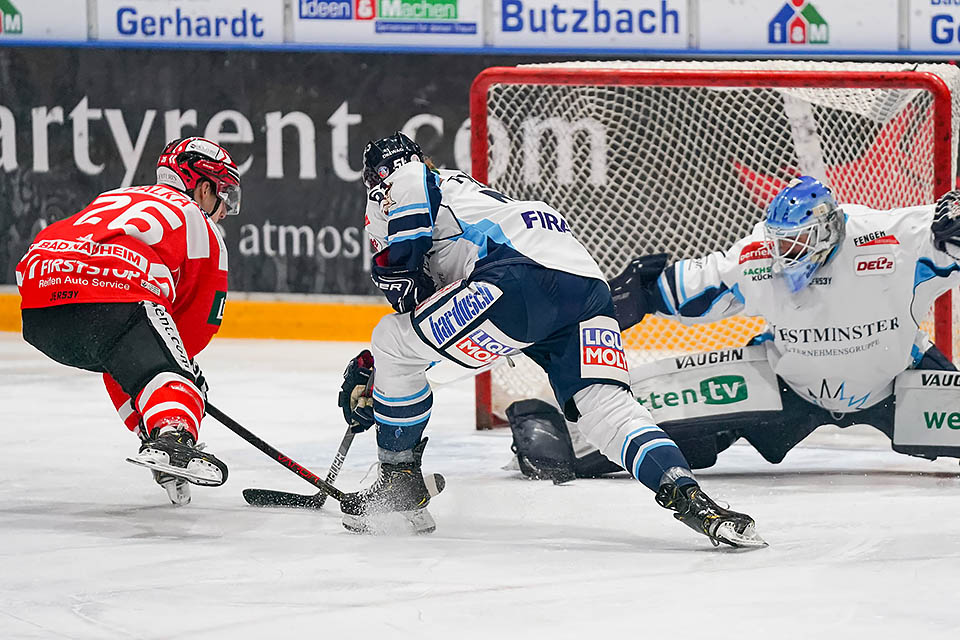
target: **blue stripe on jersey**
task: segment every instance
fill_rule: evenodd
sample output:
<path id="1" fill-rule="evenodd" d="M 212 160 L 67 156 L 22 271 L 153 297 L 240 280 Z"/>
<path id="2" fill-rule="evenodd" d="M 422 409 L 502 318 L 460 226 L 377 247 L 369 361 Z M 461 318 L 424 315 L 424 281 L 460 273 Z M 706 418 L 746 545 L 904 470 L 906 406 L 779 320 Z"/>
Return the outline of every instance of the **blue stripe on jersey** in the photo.
<path id="1" fill-rule="evenodd" d="M 420 439 L 432 413 L 433 395 L 428 384 L 423 389 L 406 396 L 387 396 L 375 390 L 373 395 L 374 399 L 374 418 L 377 424 L 377 441 L 379 447 L 392 451 L 403 451 L 411 449 Z"/>
<path id="2" fill-rule="evenodd" d="M 427 395 L 431 390 L 429 385 L 425 385 L 423 389 L 411 395 L 398 397 L 391 397 L 383 395 L 374 389 L 373 392 L 373 397 L 377 400 L 384 403 L 399 403 L 412 401 Z"/>
<path id="3" fill-rule="evenodd" d="M 421 202 L 407 205 L 400 207 L 394 208 L 389 210 L 387 217 L 391 217 L 402 212 L 404 212 L 416 209 L 421 209 L 425 212 L 429 211 L 429 206 L 427 202 Z"/>
<path id="4" fill-rule="evenodd" d="M 460 222 L 463 232 L 458 238 L 472 243 L 479 247 L 478 260 L 487 256 L 487 240 L 490 239 L 498 244 L 507 246 L 515 250 L 515 248 L 505 234 L 499 224 L 493 222 L 489 220 L 483 220 L 474 224 L 467 223 L 461 220 Z"/>
<path id="5" fill-rule="evenodd" d="M 917 345 L 912 345 L 911 352 L 912 363 L 912 367 L 915 368 L 918 366 L 924 355 L 924 354 Z"/>
<path id="6" fill-rule="evenodd" d="M 627 448 L 630 443 L 632 438 L 637 435 L 646 432 L 657 431 L 661 431 L 657 426 L 653 425 L 636 429 L 628 434 L 624 441 L 621 451 L 621 466 L 625 469 L 630 469 L 626 461 L 626 456 Z"/>
<path id="7" fill-rule="evenodd" d="M 432 237 L 432 227 L 422 227 L 408 231 L 405 231 L 390 235 L 387 240 L 388 247 L 396 243 L 424 237 Z"/>
<path id="8" fill-rule="evenodd" d="M 671 315 L 678 315 L 674 302 L 672 291 L 675 271 L 673 265 L 670 265 L 658 279 L 657 284 L 663 301 L 665 306 L 665 312 Z M 664 288 L 664 283 L 667 283 L 667 289 Z"/>
<path id="9" fill-rule="evenodd" d="M 374 398 L 374 416 L 378 423 L 394 426 L 409 426 L 424 423 L 429 419 L 432 410 L 433 398 L 432 392 L 428 390 L 425 396 L 421 393 L 416 394 L 408 401 L 396 401 L 390 405 L 379 400 L 375 394 Z"/>
<path id="10" fill-rule="evenodd" d="M 669 436 L 656 426 L 647 426 L 635 430 L 626 437 L 622 450 L 621 458 L 622 466 L 626 469 L 639 481 L 653 491 L 657 491 L 664 473 L 670 468 L 677 467 L 689 471 L 689 467 L 682 453 Z"/>
<path id="11" fill-rule="evenodd" d="M 630 470 L 635 467 L 637 455 L 646 443 L 663 438 L 669 439 L 665 432 L 656 427 L 643 429 L 633 433 L 627 438 L 626 445 L 623 455 L 623 465 L 625 469 Z"/>
<path id="12" fill-rule="evenodd" d="M 728 288 L 724 283 L 717 287 L 710 287 L 689 299 L 679 307 L 679 315 L 686 317 L 701 317 L 707 314 L 721 297 L 728 293 L 732 293 L 737 297 L 742 300 L 742 295 Z"/>
<path id="13" fill-rule="evenodd" d="M 915 268 L 915 272 L 914 291 L 920 284 L 936 277 L 947 277 L 955 271 L 960 270 L 960 266 L 953 264 L 948 267 L 938 267 L 930 260 L 926 258 L 920 258 Z"/>
<path id="14" fill-rule="evenodd" d="M 684 269 L 684 261 L 680 260 L 676 265 L 678 275 L 677 276 L 677 280 L 679 288 L 679 306 L 683 306 L 688 300 L 685 290 L 685 286 L 683 273 Z"/>

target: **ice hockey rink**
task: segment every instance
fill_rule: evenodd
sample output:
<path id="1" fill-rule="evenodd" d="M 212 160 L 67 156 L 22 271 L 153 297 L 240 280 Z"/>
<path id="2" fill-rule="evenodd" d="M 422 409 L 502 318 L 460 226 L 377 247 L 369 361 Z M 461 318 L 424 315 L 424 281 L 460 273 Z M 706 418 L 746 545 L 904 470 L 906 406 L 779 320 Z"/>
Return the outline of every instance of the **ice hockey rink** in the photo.
<path id="1" fill-rule="evenodd" d="M 194 488 L 192 505 L 174 508 L 146 471 L 123 461 L 138 445 L 117 419 L 97 377 L 49 362 L 13 333 L 0 333 L 0 423 L 0 639 L 68 639 L 268 638 L 298 636 L 317 638 L 521 638 L 662 637 L 687 638 L 956 638 L 960 632 L 960 465 L 954 460 L 927 461 L 894 454 L 883 437 L 867 428 L 821 430 L 775 467 L 745 446 L 736 445 L 699 477 L 709 494 L 753 515 L 770 548 L 745 552 L 714 548 L 655 504 L 650 493 L 632 479 L 579 480 L 563 486 L 525 480 L 516 472 L 502 469 L 509 458 L 509 431 L 475 432 L 471 380 L 438 387 L 424 468 L 445 474 L 448 488 L 430 504 L 439 530 L 424 537 L 363 537 L 343 531 L 333 500 L 321 511 L 254 508 L 240 497 L 243 487 L 265 487 L 313 493 L 313 488 L 207 417 L 200 438 L 231 467 L 227 485 L 214 489 Z M 211 384 L 210 401 L 272 445 L 324 476 L 345 429 L 335 400 L 344 363 L 361 348 L 360 344 L 218 340 L 198 358 Z M 357 438 L 336 485 L 352 491 L 374 477 L 375 443 L 369 432 Z"/>

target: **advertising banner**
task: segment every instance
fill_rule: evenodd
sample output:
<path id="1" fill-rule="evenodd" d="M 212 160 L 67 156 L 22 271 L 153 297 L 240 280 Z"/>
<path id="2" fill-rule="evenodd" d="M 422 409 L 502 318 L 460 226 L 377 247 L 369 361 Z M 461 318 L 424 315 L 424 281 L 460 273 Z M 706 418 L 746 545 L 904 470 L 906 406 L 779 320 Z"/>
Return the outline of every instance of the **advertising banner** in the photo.
<path id="1" fill-rule="evenodd" d="M 913 52 L 932 52 L 955 55 L 960 53 L 960 2 L 953 0 L 910 0 L 908 17 L 909 47 Z"/>
<path id="2" fill-rule="evenodd" d="M 944 455 L 948 449 L 955 452 L 949 455 L 956 455 L 960 449 L 960 376 L 957 372 L 912 370 L 904 372 L 897 376 L 895 384 L 896 403 L 894 436 L 893 441 L 895 450 L 904 447 L 927 447 L 940 450 L 931 453 Z"/>
<path id="3" fill-rule="evenodd" d="M 87 39 L 87 10 L 86 3 L 75 0 L 0 0 L 0 46 L 18 41 L 48 40 L 53 41 L 83 41 Z"/>
<path id="4" fill-rule="evenodd" d="M 283 0 L 97 0 L 98 38 L 105 41 L 214 43 L 219 44 L 266 44 L 283 42 Z"/>
<path id="5" fill-rule="evenodd" d="M 638 401 L 648 409 L 658 423 L 752 411 L 776 411 L 782 409 L 776 378 L 767 361 L 765 350 L 761 345 L 673 357 L 641 364 L 631 370 L 631 388 Z"/>
<path id="6" fill-rule="evenodd" d="M 499 47 L 524 48 L 611 49 L 682 49 L 687 47 L 689 26 L 686 0 L 491 0 L 493 5 L 490 44 Z"/>
<path id="7" fill-rule="evenodd" d="M 9 80 L 0 93 L 0 284 L 14 284 L 14 267 L 40 227 L 78 212 L 101 192 L 121 186 L 154 183 L 156 159 L 165 142 L 182 136 L 202 135 L 220 142 L 230 151 L 242 170 L 243 211 L 222 223 L 229 254 L 231 290 L 380 296 L 369 280 L 370 247 L 362 235 L 366 193 L 360 182 L 363 146 L 369 141 L 401 130 L 415 138 L 440 167 L 469 169 L 468 93 L 471 80 L 485 67 L 519 62 L 517 58 L 445 55 L 440 75 L 437 56 L 233 51 L 125 50 L 0 47 L 0 65 Z"/>
<path id="8" fill-rule="evenodd" d="M 437 46 L 480 47 L 484 44 L 483 3 L 473 0 L 292 0 L 293 38 L 296 43 L 362 45 L 371 46 L 384 45 L 420 47 Z"/>
<path id="9" fill-rule="evenodd" d="M 833 51 L 892 51 L 898 49 L 898 0 L 845 0 L 841 2 L 826 0 L 712 0 L 699 3 L 700 48 L 710 50 L 767 50 L 785 53 L 806 53 L 828 54 Z"/>

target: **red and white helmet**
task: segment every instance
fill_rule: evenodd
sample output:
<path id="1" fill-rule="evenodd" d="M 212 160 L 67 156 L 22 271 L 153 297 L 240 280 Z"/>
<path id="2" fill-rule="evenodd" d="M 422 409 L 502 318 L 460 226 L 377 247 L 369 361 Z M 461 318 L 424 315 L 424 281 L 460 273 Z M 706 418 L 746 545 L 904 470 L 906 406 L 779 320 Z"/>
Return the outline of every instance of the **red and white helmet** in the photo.
<path id="1" fill-rule="evenodd" d="M 191 193 L 202 180 L 206 179 L 212 183 L 219 198 L 223 201 L 228 215 L 235 215 L 239 213 L 241 200 L 240 177 L 238 169 L 229 153 L 216 143 L 201 137 L 189 137 L 169 142 L 162 152 L 157 163 L 157 183 L 170 186 L 185 193 Z"/>

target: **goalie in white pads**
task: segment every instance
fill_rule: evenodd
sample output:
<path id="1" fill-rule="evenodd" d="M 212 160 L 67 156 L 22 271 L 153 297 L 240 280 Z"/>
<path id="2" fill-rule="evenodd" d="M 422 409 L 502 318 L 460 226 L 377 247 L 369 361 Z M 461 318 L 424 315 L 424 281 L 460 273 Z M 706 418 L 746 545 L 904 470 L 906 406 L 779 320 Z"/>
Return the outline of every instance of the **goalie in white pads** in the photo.
<path id="1" fill-rule="evenodd" d="M 372 408 L 358 392 L 372 365 L 362 354 L 348 365 L 340 401 L 348 420 L 363 426 L 376 425 L 381 471 L 376 483 L 340 502 L 347 529 L 369 533 L 383 515 L 401 515 L 420 533 L 436 527 L 426 508 L 432 493 L 425 485 L 420 466 L 426 440 L 422 435 L 430 417 L 433 396 L 425 371 L 444 359 L 468 369 L 481 369 L 499 358 L 523 351 L 548 372 L 557 400 L 569 418 L 576 421 L 587 438 L 655 493 L 658 504 L 675 511 L 675 517 L 712 540 L 736 546 L 763 546 L 750 517 L 718 506 L 702 492 L 681 452 L 629 393 L 629 378 L 610 291 L 596 263 L 574 237 L 562 215 L 543 202 L 516 201 L 487 187 L 460 171 L 436 170 L 413 141 L 400 132 L 367 145 L 364 154 L 364 180 L 367 190 L 366 229 L 376 250 L 371 277 L 397 312 L 385 317 L 373 331 L 372 346 L 376 372 L 372 392 Z"/>
<path id="2" fill-rule="evenodd" d="M 837 205 L 828 188 L 810 176 L 794 180 L 769 203 L 764 220 L 728 250 L 665 266 L 665 256 L 640 257 L 611 282 L 621 328 L 628 328 L 650 313 L 687 322 L 709 322 L 734 315 L 763 316 L 769 325 L 750 347 L 676 358 L 635 368 L 634 393 L 676 441 L 694 468 L 711 467 L 720 452 L 741 437 L 749 441 L 768 462 L 779 463 L 790 449 L 821 425 L 871 424 L 891 438 L 895 451 L 928 457 L 960 455 L 960 375 L 937 373 L 957 370 L 918 327 L 936 297 L 960 283 L 960 192 L 949 192 L 935 204 L 880 211 L 856 204 Z M 557 451 L 545 456 L 539 442 L 529 443 L 523 454 L 557 467 L 557 459 L 576 467 L 577 457 L 567 448 L 565 460 Z M 512 420 L 516 438 L 525 416 Z"/>

